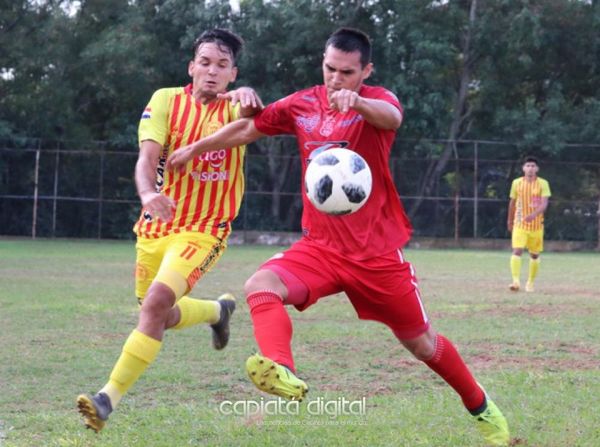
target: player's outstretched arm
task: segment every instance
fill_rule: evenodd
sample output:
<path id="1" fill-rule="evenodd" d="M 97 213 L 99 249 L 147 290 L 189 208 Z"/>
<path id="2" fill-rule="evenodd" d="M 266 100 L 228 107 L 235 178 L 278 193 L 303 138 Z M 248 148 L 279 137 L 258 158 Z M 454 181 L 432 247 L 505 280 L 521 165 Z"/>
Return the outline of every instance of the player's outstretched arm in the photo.
<path id="1" fill-rule="evenodd" d="M 254 124 L 254 120 L 250 118 L 244 118 L 230 123 L 225 126 L 215 133 L 205 138 L 199 140 L 191 144 L 177 149 L 169 156 L 166 166 L 169 170 L 183 169 L 188 162 L 198 155 L 205 152 L 221 149 L 225 149 L 250 143 L 265 135 L 257 130 Z"/>
<path id="2" fill-rule="evenodd" d="M 160 154 L 163 148 L 160 144 L 152 140 L 144 140 L 141 144 L 138 158 L 135 168 L 135 180 L 137 189 L 142 205 L 146 211 L 154 217 L 157 217 L 166 222 L 170 221 L 173 217 L 173 210 L 175 206 L 175 202 L 170 198 L 161 194 L 156 191 L 156 167 L 157 169 Z"/>
<path id="3" fill-rule="evenodd" d="M 240 88 L 223 93 L 217 95 L 219 99 L 226 99 L 230 101 L 234 107 L 239 103 L 240 105 L 240 118 L 255 116 L 254 115 L 264 108 L 262 101 L 256 92 L 251 87 L 240 87 Z"/>
<path id="4" fill-rule="evenodd" d="M 364 119 L 376 128 L 394 130 L 399 128 L 402 123 L 403 116 L 399 109 L 393 105 L 385 101 L 377 99 L 361 97 L 357 92 L 345 89 L 341 89 L 331 94 L 329 98 L 330 107 L 343 113 L 347 113 L 349 109 L 353 109 L 363 116 Z"/>

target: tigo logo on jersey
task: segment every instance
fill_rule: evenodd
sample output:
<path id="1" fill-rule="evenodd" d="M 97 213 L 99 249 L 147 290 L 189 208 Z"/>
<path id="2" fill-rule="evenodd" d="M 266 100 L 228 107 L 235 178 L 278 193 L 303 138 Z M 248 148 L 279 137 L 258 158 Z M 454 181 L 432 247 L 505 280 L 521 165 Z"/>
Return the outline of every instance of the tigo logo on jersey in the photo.
<path id="1" fill-rule="evenodd" d="M 151 117 L 151 109 L 150 107 L 146 107 L 143 112 L 141 116 L 141 119 L 150 119 Z"/>

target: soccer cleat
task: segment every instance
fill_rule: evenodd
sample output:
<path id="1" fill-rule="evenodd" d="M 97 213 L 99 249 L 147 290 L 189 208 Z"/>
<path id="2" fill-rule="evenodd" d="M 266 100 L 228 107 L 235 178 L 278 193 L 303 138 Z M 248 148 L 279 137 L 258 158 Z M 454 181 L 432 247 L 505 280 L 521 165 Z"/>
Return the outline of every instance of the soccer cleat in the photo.
<path id="1" fill-rule="evenodd" d="M 534 292 L 534 287 L 533 282 L 527 281 L 525 288 L 525 291 L 528 292 Z"/>
<path id="2" fill-rule="evenodd" d="M 520 290 L 520 285 L 519 281 L 514 281 L 509 285 L 509 289 L 514 292 L 516 292 Z"/>
<path id="3" fill-rule="evenodd" d="M 213 347 L 217 350 L 221 350 L 225 348 L 229 341 L 230 331 L 229 323 L 236 306 L 235 298 L 232 294 L 226 293 L 219 297 L 217 301 L 219 302 L 221 308 L 219 321 L 211 326 L 212 330 L 212 339 Z"/>
<path id="4" fill-rule="evenodd" d="M 509 446 L 510 436 L 507 421 L 502 413 L 490 398 L 486 395 L 487 408 L 481 413 L 474 416 L 479 430 L 482 434 L 486 442 L 491 446 Z"/>
<path id="5" fill-rule="evenodd" d="M 289 369 L 269 359 L 258 354 L 255 354 L 247 359 L 246 368 L 249 377 L 256 387 L 265 392 L 270 394 L 279 396 L 289 400 L 293 400 L 302 401 L 308 391 L 308 387 L 305 382 L 296 377 Z"/>
<path id="6" fill-rule="evenodd" d="M 83 416 L 86 427 L 91 429 L 98 433 L 104 426 L 107 419 L 112 410 L 112 406 L 109 397 L 104 393 L 98 393 L 91 397 L 85 394 L 79 395 L 77 399 L 78 412 Z"/>

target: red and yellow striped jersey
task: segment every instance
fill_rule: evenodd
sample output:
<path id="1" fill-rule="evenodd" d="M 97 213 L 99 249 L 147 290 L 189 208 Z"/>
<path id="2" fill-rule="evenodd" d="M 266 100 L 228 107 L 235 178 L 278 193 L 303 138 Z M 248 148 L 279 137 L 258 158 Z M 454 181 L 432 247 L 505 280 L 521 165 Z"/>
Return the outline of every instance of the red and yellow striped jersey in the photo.
<path id="1" fill-rule="evenodd" d="M 157 90 L 144 110 L 141 117 L 138 134 L 140 145 L 143 140 L 152 140 L 162 145 L 163 149 L 156 172 L 156 189 L 176 201 L 176 208 L 173 221 L 165 222 L 152 217 L 144 208 L 133 230 L 139 237 L 156 238 L 184 231 L 203 232 L 222 239 L 226 238 L 231 230 L 231 221 L 237 216 L 244 190 L 243 164 L 245 152 L 245 146 L 202 153 L 187 164 L 185 172 L 166 171 L 165 166 L 168 156 L 174 151 L 215 132 L 228 123 L 238 118 L 239 109 L 232 107 L 230 101 L 218 99 L 207 104 L 200 103 L 192 95 L 191 84 L 185 87 L 167 88 Z"/>
<path id="2" fill-rule="evenodd" d="M 510 198 L 515 200 L 514 228 L 518 228 L 529 231 L 535 231 L 543 228 L 544 218 L 543 214 L 538 215 L 532 222 L 524 222 L 524 218 L 535 211 L 541 204 L 542 198 L 551 196 L 549 184 L 545 179 L 538 177 L 533 181 L 526 180 L 524 176 L 516 179 L 512 183 L 510 193 Z"/>

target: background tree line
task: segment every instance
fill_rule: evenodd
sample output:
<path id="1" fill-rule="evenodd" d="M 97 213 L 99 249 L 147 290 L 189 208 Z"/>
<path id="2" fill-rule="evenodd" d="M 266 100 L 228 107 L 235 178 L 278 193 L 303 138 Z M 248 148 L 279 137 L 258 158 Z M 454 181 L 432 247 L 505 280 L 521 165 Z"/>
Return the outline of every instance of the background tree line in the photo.
<path id="1" fill-rule="evenodd" d="M 461 192 L 452 161 L 459 153 L 458 140 L 500 140 L 514 144 L 513 157 L 532 152 L 549 161 L 578 162 L 577 169 L 563 172 L 565 179 L 550 179 L 564 187 L 556 192 L 563 197 L 597 201 L 600 153 L 600 114 L 600 10 L 598 0 L 501 0 L 490 2 L 474 0 L 427 1 L 419 0 L 242 0 L 239 11 L 232 11 L 228 1 L 168 0 L 0 0 L 0 139 L 14 141 L 34 136 L 45 141 L 69 141 L 80 149 L 92 148 L 91 141 L 103 141 L 112 147 L 135 151 L 137 126 L 141 111 L 155 88 L 189 83 L 187 67 L 194 38 L 203 30 L 217 26 L 233 29 L 245 38 L 246 46 L 239 61 L 238 85 L 252 85 L 268 103 L 295 90 L 322 82 L 320 66 L 324 40 L 337 26 L 353 26 L 365 30 L 373 38 L 375 71 L 369 83 L 385 85 L 399 96 L 405 108 L 405 120 L 393 155 L 402 159 L 424 159 L 412 177 L 414 196 L 424 198 L 436 194 Z M 268 160 L 259 168 L 269 184 L 261 186 L 276 194 L 269 211 L 275 215 L 282 213 L 278 193 L 290 176 L 294 158 L 280 157 L 282 140 L 264 138 L 252 149 Z M 10 160 L 0 157 L 0 186 L 17 181 Z M 414 218 L 424 206 L 418 198 L 407 207 Z M 575 143 L 591 145 L 586 150 L 573 150 Z M 504 181 L 519 172 L 512 168 L 506 172 Z M 496 153 L 490 151 L 488 158 L 504 158 Z M 488 194 L 499 194 L 483 184 Z"/>

